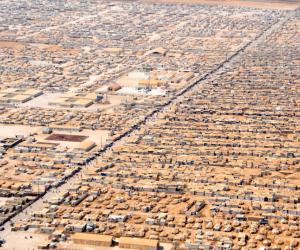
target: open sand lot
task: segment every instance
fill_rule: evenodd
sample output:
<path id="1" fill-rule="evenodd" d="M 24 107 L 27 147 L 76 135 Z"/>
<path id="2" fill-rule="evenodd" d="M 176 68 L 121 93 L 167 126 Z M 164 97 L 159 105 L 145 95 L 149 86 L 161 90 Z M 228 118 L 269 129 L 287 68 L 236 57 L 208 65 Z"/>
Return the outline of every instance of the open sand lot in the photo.
<path id="1" fill-rule="evenodd" d="M 10 235 L 11 242 L 10 240 L 2 249 L 7 250 L 19 250 L 38 249 L 36 248 L 32 248 L 32 246 L 35 246 L 46 243 L 47 241 L 47 235 L 43 234 L 36 234 L 33 232 L 17 232 L 14 234 Z"/>
<path id="2" fill-rule="evenodd" d="M 0 127 L 0 137 L 13 137 L 17 135 L 21 135 L 26 136 L 30 135 L 31 133 L 35 133 L 41 130 L 41 127 L 35 127 L 23 125 L 5 125 L 1 124 Z"/>
<path id="3" fill-rule="evenodd" d="M 1 41 L 0 39 L 0 49 L 4 48 L 19 49 L 24 47 L 25 46 L 21 43 L 9 41 Z"/>
<path id="4" fill-rule="evenodd" d="M 101 246 L 102 247 L 93 246 L 89 246 L 82 244 L 74 244 L 69 242 L 67 243 L 63 243 L 58 247 L 61 247 L 63 249 L 85 250 L 130 250 L 125 248 L 121 248 L 118 246 L 107 247 Z M 160 250 L 172 250 L 173 248 L 172 244 L 164 243 L 160 245 Z"/>
<path id="5" fill-rule="evenodd" d="M 251 7 L 256 8 L 271 9 L 275 9 L 292 10 L 297 8 L 300 7 L 300 1 L 296 0 L 286 1 L 277 1 L 269 0 L 271 1 L 263 0 L 216 0 L 164 0 L 154 1 L 152 0 L 144 0 L 142 1 L 148 2 L 155 3 L 153 2 L 168 3 L 174 3 L 195 4 L 206 4 L 230 6 L 236 6 Z"/>

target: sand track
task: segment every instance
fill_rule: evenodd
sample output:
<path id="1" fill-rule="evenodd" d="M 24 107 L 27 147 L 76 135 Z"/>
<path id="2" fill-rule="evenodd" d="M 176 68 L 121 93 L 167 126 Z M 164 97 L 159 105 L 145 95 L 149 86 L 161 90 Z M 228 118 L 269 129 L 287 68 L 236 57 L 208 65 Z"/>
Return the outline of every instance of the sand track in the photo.
<path id="1" fill-rule="evenodd" d="M 281 0 L 275 1 L 277 0 L 271 0 L 267 1 L 261 0 L 157 0 L 141 0 L 141 2 L 160 3 L 170 3 L 191 4 L 205 4 L 220 5 L 235 6 L 250 7 L 255 8 L 272 9 L 293 10 L 299 8 L 300 6 L 300 1 L 298 0 L 283 1 Z"/>

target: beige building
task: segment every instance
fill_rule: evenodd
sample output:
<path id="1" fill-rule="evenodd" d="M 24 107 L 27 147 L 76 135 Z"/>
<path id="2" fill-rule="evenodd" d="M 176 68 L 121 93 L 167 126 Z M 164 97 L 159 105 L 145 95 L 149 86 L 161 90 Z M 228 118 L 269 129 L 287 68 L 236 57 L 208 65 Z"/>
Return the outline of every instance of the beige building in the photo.
<path id="1" fill-rule="evenodd" d="M 95 246 L 102 246 L 109 247 L 112 245 L 112 241 L 113 237 L 108 235 L 100 235 L 89 233 L 74 233 L 76 234 L 72 235 L 72 239 L 73 243 L 78 244 L 88 245 Z"/>
<path id="2" fill-rule="evenodd" d="M 159 244 L 158 240 L 153 240 L 137 238 L 126 237 L 123 237 L 119 238 L 119 247 L 122 248 L 131 249 L 150 250 L 154 250 L 158 249 L 159 245 Z"/>

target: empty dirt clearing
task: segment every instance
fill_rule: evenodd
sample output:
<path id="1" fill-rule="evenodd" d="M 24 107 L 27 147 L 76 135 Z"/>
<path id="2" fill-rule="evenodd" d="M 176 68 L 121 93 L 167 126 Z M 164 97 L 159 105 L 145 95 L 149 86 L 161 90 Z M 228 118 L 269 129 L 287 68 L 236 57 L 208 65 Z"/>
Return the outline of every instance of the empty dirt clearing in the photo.
<path id="1" fill-rule="evenodd" d="M 262 1 L 258 0 L 248 1 L 239 0 L 241 1 L 221 0 L 217 1 L 213 0 L 159 0 L 154 2 L 164 3 L 173 3 L 194 4 L 207 4 L 218 5 L 237 6 L 250 7 L 254 8 L 273 9 L 293 10 L 295 9 L 299 7 L 300 7 L 300 1 Z M 152 3 L 155 1 L 151 0 L 146 0 L 143 2 L 150 2 Z"/>

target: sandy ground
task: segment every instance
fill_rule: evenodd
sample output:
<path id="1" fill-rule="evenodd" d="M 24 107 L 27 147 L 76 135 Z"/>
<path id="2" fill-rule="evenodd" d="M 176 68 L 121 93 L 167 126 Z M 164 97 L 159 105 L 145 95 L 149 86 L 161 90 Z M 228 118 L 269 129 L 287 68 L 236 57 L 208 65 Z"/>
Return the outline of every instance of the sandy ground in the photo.
<path id="1" fill-rule="evenodd" d="M 128 74 L 123 76 L 115 81 L 115 82 L 123 87 L 137 87 L 140 80 L 144 80 L 149 78 L 148 77 L 144 72 L 134 71 L 133 71 Z"/>
<path id="2" fill-rule="evenodd" d="M 165 3 L 175 3 L 196 4 L 208 4 L 221 5 L 238 6 L 251 7 L 255 8 L 272 9 L 277 9 L 292 10 L 297 8 L 300 7 L 300 1 L 298 0 L 285 1 L 281 0 L 276 1 L 276 0 L 244 0 L 160 0 L 156 1 L 152 0 L 140 0 L 143 2 L 149 2 L 154 3 L 152 2 L 158 3 L 156 2 Z"/>
<path id="3" fill-rule="evenodd" d="M 10 41 L 0 41 L 0 49 L 2 48 L 6 48 L 17 49 L 22 48 L 25 46 L 21 43 Z"/>
<path id="4" fill-rule="evenodd" d="M 38 132 L 42 130 L 42 128 L 37 126 L 34 127 L 25 125 L 7 125 L 1 124 L 0 127 L 0 137 L 13 137 L 17 135 L 21 135 L 26 136 L 30 135 L 30 133 L 34 133 Z"/>
<path id="5" fill-rule="evenodd" d="M 76 244 L 70 243 L 72 242 L 66 242 L 68 243 L 63 243 L 59 245 L 60 247 L 68 249 L 85 250 L 117 250 L 121 249 L 124 250 L 128 250 L 130 249 L 120 248 L 118 246 L 110 247 L 103 247 L 91 246 Z M 161 249 L 166 250 L 171 250 L 172 248 L 172 244 L 168 243 L 160 243 Z"/>
<path id="6" fill-rule="evenodd" d="M 138 90 L 137 88 L 131 87 L 124 87 L 118 91 L 117 92 L 117 93 L 129 95 L 146 95 L 159 96 L 166 95 L 166 90 L 164 90 L 161 88 L 155 88 L 151 89 L 151 91 L 146 92 L 142 90 Z"/>
<path id="7" fill-rule="evenodd" d="M 33 232 L 14 232 L 14 234 L 11 234 L 10 237 L 11 240 L 6 243 L 1 249 L 10 250 L 27 250 L 38 249 L 37 246 L 48 242 L 47 237 L 48 239 L 48 235 L 44 234 L 37 234 Z"/>
<path id="8" fill-rule="evenodd" d="M 64 51 L 68 52 L 72 54 L 76 54 L 80 52 L 80 49 L 66 49 L 62 47 L 59 45 L 40 44 L 35 44 L 35 46 L 36 46 L 41 50 L 47 51 L 51 52 Z"/>

